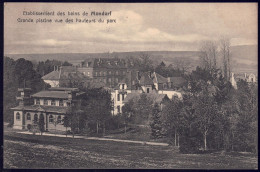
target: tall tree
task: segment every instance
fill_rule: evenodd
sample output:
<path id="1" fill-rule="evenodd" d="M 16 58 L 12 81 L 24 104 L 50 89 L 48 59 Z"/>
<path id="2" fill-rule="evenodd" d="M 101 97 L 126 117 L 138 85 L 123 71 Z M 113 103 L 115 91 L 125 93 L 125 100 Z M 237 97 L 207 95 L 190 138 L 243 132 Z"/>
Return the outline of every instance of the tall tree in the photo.
<path id="1" fill-rule="evenodd" d="M 223 63 L 223 68 L 224 78 L 228 81 L 230 80 L 231 74 L 231 66 L 230 62 L 231 58 L 230 47 L 230 39 L 226 37 L 222 37 L 219 42 L 220 42 L 220 53 L 222 57 Z"/>
<path id="2" fill-rule="evenodd" d="M 150 125 L 151 129 L 151 134 L 152 138 L 161 138 L 163 134 L 162 131 L 162 125 L 161 116 L 160 112 L 159 105 L 156 103 L 153 108 L 152 113 L 152 117 Z"/>

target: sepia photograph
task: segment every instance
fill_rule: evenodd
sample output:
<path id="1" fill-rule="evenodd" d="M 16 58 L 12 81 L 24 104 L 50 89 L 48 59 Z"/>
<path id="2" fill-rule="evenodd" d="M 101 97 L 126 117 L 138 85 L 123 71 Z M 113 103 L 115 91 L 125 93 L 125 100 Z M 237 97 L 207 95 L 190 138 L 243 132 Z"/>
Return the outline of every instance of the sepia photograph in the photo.
<path id="1" fill-rule="evenodd" d="M 219 169 L 223 170 L 234 169 L 258 169 L 258 3 L 107 3 L 28 3 L 8 2 L 4 5 L 4 27 L 3 88 L 3 169 Z"/>

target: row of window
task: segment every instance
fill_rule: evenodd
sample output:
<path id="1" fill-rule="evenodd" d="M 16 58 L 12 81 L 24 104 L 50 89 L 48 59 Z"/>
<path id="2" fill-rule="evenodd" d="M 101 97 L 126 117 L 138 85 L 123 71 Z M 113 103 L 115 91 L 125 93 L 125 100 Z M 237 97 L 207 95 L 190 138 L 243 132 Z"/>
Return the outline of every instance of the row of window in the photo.
<path id="1" fill-rule="evenodd" d="M 51 115 L 49 117 L 49 123 L 54 123 L 54 117 L 55 116 Z M 17 121 L 21 120 L 21 116 L 19 112 L 17 112 L 16 115 L 16 120 L 19 120 Z M 61 116 L 60 114 L 57 118 L 57 123 L 61 123 L 62 121 Z M 26 119 L 29 120 L 31 120 L 31 114 L 29 113 L 26 114 Z M 38 120 L 38 114 L 34 114 L 34 121 L 37 122 Z"/>
<path id="2" fill-rule="evenodd" d="M 56 106 L 56 101 L 55 100 L 51 100 L 51 106 Z M 64 104 L 63 100 L 59 100 L 59 106 L 64 106 Z M 36 99 L 36 105 L 40 105 L 40 99 Z M 44 99 L 44 105 L 49 105 L 48 102 L 48 100 Z"/>
<path id="3" fill-rule="evenodd" d="M 95 72 L 95 74 L 94 72 L 95 76 L 101 76 L 112 75 L 112 72 L 112 71 L 107 71 L 109 72 L 104 71 L 102 72 L 101 70 L 100 72 Z M 116 72 L 113 72 L 115 75 L 119 75 L 119 71 L 114 71 Z M 124 75 L 127 73 L 124 71 L 123 70 L 121 74 Z"/>

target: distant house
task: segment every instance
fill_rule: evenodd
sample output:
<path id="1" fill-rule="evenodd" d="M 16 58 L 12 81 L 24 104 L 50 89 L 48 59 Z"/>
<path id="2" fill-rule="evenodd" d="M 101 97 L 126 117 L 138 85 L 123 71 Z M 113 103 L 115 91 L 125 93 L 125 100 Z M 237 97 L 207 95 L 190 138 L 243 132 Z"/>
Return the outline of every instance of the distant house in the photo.
<path id="1" fill-rule="evenodd" d="M 17 107 L 11 108 L 14 112 L 14 123 L 13 128 L 18 129 L 26 129 L 28 125 L 38 121 L 41 114 L 44 118 L 44 123 L 45 121 L 44 129 L 48 131 L 49 130 L 54 130 L 56 122 L 56 129 L 59 130 L 65 131 L 66 129 L 64 126 L 62 121 L 67 110 L 69 106 L 77 100 L 83 93 L 76 88 L 51 88 L 48 90 L 41 91 L 35 94 L 31 95 L 31 90 L 28 88 L 19 88 L 18 91 L 19 95 L 16 99 L 19 101 L 19 105 Z"/>
<path id="2" fill-rule="evenodd" d="M 232 85 L 236 90 L 237 88 L 237 83 L 239 80 L 243 80 L 249 83 L 256 83 L 258 82 L 257 77 L 257 75 L 252 73 L 248 74 L 247 73 L 241 74 L 237 74 L 231 73 L 231 76 L 230 81 Z"/>

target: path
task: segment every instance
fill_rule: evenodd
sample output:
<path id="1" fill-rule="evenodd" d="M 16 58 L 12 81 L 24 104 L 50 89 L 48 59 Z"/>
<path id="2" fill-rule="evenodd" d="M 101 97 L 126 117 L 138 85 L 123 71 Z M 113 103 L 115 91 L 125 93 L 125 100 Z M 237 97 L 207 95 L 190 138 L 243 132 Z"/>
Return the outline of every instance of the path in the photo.
<path id="1" fill-rule="evenodd" d="M 150 142 L 138 141 L 128 140 L 116 139 L 104 138 L 94 137 L 78 136 L 74 136 L 74 138 L 78 138 L 90 140 L 94 140 L 109 141 L 119 142 L 132 143 L 143 144 L 159 146 L 167 146 L 170 144 L 164 143 Z M 66 136 L 67 135 L 56 134 L 44 133 L 41 135 L 47 136 L 64 137 L 66 137 Z M 22 132 L 16 132 L 22 134 L 27 134 L 32 135 L 33 133 L 26 131 Z M 73 137 L 68 135 L 67 137 L 69 137 L 67 138 L 71 138 Z M 40 133 L 36 133 L 35 135 L 40 135 Z"/>

